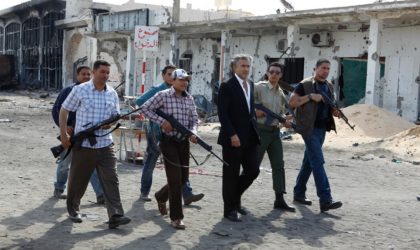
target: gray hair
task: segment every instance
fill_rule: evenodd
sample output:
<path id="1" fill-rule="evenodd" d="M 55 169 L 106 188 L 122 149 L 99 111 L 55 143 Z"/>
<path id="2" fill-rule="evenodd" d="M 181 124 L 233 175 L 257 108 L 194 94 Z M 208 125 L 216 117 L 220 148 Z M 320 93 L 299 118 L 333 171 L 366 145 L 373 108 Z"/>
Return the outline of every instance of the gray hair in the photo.
<path id="1" fill-rule="evenodd" d="M 231 61 L 231 68 L 233 68 L 233 66 L 237 64 L 240 60 L 246 60 L 251 63 L 253 59 L 251 55 L 245 54 L 237 54 L 235 55 L 234 55 Z"/>

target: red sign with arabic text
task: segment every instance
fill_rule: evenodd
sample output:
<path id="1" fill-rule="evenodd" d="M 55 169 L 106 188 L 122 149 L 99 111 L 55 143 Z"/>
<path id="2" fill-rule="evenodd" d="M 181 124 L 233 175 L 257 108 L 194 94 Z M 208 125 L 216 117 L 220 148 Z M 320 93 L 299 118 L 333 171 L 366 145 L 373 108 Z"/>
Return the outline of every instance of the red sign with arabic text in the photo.
<path id="1" fill-rule="evenodd" d="M 136 26 L 135 28 L 134 45 L 135 49 L 139 50 L 152 51 L 158 51 L 158 39 L 159 29 L 158 27 L 148 26 Z"/>

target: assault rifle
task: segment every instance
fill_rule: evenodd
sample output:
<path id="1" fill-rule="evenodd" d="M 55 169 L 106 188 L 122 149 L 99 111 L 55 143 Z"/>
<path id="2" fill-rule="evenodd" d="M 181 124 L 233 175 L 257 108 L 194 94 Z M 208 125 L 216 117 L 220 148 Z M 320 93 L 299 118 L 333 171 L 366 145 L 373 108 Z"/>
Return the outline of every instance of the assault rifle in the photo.
<path id="1" fill-rule="evenodd" d="M 159 109 L 158 109 L 154 112 L 158 115 L 168 121 L 175 130 L 180 133 L 182 137 L 189 137 L 193 135 L 197 136 L 197 143 L 211 154 L 213 155 L 227 166 L 229 166 L 229 164 L 222 159 L 212 151 L 212 146 L 208 144 L 190 130 L 183 125 L 178 121 L 171 115 L 165 113 Z"/>
<path id="2" fill-rule="evenodd" d="M 128 113 L 122 115 L 118 114 L 100 122 L 97 124 L 85 130 L 79 132 L 70 138 L 71 145 L 66 154 L 61 160 L 62 161 L 67 157 L 73 147 L 80 147 L 83 141 L 87 139 L 92 147 L 94 145 L 97 143 L 96 139 L 97 135 L 95 135 L 95 131 L 101 129 L 102 126 L 109 125 L 114 123 L 119 120 L 136 112 L 140 110 L 140 108 L 132 110 Z M 60 145 L 53 147 L 50 149 L 56 159 L 65 149 L 61 143 Z M 112 132 L 120 126 L 119 122 L 114 129 L 108 133 L 102 136 L 107 135 Z M 60 141 L 60 136 L 58 138 Z"/>
<path id="3" fill-rule="evenodd" d="M 275 119 L 279 120 L 280 123 L 285 123 L 287 119 L 277 114 L 266 107 L 262 104 L 256 104 L 258 103 L 254 104 L 255 108 L 260 110 L 267 114 L 271 120 Z M 291 123 L 292 128 L 297 132 L 297 125 L 295 123 Z"/>
<path id="4" fill-rule="evenodd" d="M 338 111 L 340 114 L 340 116 L 351 129 L 354 130 L 355 125 L 351 125 L 348 120 L 348 119 L 345 115 L 339 108 L 336 102 L 332 100 L 331 99 L 328 95 L 323 92 L 324 91 L 319 90 L 318 93 L 321 94 L 322 97 L 325 103 L 332 108 L 338 110 Z"/>

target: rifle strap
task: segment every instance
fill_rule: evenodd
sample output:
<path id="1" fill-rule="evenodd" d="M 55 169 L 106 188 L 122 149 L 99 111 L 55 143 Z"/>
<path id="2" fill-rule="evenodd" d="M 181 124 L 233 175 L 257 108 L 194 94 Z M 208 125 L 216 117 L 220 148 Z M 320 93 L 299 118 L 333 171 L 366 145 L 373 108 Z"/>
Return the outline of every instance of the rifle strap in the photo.
<path id="1" fill-rule="evenodd" d="M 109 132 L 103 135 L 97 136 L 99 135 L 93 135 L 96 137 L 101 137 L 106 136 L 110 134 L 120 127 L 122 125 L 120 123 L 116 123 L 118 124 L 114 127 L 116 128 L 114 128 Z"/>
<path id="2" fill-rule="evenodd" d="M 170 164 L 178 167 L 193 168 L 201 166 L 205 163 L 207 162 L 211 155 L 211 153 L 207 155 L 204 160 L 200 163 L 197 162 L 193 156 L 194 161 L 198 164 L 197 165 L 189 166 L 184 166 L 174 162 L 170 160 L 163 154 L 162 155 L 165 161 L 166 161 Z M 192 157 L 192 154 L 191 155 Z"/>

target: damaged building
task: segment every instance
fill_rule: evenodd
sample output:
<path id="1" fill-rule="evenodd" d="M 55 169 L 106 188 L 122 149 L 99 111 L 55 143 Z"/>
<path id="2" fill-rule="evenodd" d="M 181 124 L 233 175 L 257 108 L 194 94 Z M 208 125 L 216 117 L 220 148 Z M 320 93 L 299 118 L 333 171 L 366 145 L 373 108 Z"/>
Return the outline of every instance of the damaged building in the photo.
<path id="1" fill-rule="evenodd" d="M 253 56 L 252 78 L 257 81 L 263 76 L 268 64 L 274 61 L 282 61 L 285 65 L 285 80 L 290 83 L 296 83 L 305 77 L 312 76 L 316 60 L 322 57 L 330 59 L 332 63 L 329 79 L 333 82 L 336 89 L 336 95 L 344 106 L 360 103 L 372 104 L 382 107 L 411 121 L 419 119 L 420 101 L 420 48 L 417 42 L 420 38 L 420 1 L 398 1 L 400 2 L 379 3 L 357 6 L 313 10 L 297 11 L 265 16 L 240 18 L 236 20 L 217 20 L 209 22 L 193 22 L 176 24 L 175 28 L 178 35 L 180 57 L 190 60 L 188 70 L 194 72 L 190 91 L 194 94 L 201 94 L 211 100 L 214 83 L 224 79 L 229 71 L 229 60 L 236 53 L 247 53 Z M 160 58 L 164 58 L 166 51 L 170 50 L 170 35 L 174 29 L 172 25 L 161 26 L 162 41 Z"/>
<path id="2" fill-rule="evenodd" d="M 55 28 L 55 20 L 64 19 L 65 1 L 45 1 L 39 0 L 25 3 L 0 11 L 0 62 L 1 66 L 0 75 L 0 88 L 8 88 L 16 86 L 20 83 L 28 86 L 46 88 L 59 88 L 61 84 L 62 74 L 62 69 L 63 31 Z"/>
<path id="3" fill-rule="evenodd" d="M 229 59 L 236 53 L 248 53 L 254 57 L 251 77 L 256 81 L 262 78 L 269 62 L 280 61 L 286 65 L 285 80 L 290 83 L 295 83 L 312 74 L 316 60 L 324 56 L 332 61 L 329 79 L 334 83 L 337 97 L 344 106 L 360 103 L 375 104 L 412 121 L 419 119 L 420 101 L 420 48 L 417 43 L 420 38 L 420 2 L 411 0 L 346 7 L 286 12 L 264 16 L 252 16 L 248 13 L 237 11 L 228 12 L 193 10 L 191 4 L 181 10 L 178 16 L 170 7 L 141 4 L 131 1 L 119 6 L 97 3 L 90 0 L 56 1 L 33 0 L 0 12 L 0 39 L 5 42 L 0 44 L 0 63 L 10 59 L 10 70 L 22 84 L 33 84 L 45 88 L 60 88 L 73 82 L 75 68 L 79 65 L 90 64 L 97 59 L 105 59 L 112 63 L 110 83 L 115 84 L 125 81 L 125 95 L 130 96 L 139 94 L 133 86 L 138 86 L 142 80 L 142 53 L 134 49 L 134 27 L 138 25 L 159 27 L 159 51 L 146 53 L 145 89 L 160 82 L 160 71 L 168 62 L 192 72 L 190 91 L 193 95 L 199 95 L 211 102 L 215 100 L 219 83 L 229 75 Z"/>

